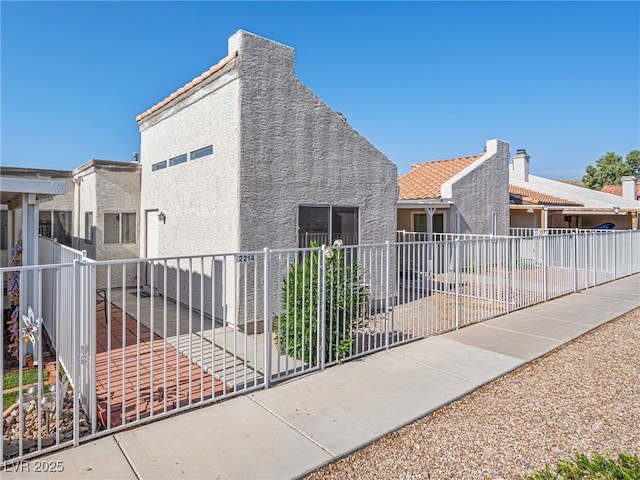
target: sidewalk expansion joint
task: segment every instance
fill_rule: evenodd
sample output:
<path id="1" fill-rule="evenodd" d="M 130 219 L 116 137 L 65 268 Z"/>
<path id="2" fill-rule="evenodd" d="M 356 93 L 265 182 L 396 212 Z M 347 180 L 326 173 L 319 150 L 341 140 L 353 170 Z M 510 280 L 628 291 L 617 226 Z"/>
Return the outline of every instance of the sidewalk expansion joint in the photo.
<path id="1" fill-rule="evenodd" d="M 541 314 L 530 312 L 520 311 L 521 314 L 533 317 L 565 323 L 575 325 L 588 327 L 593 326 L 591 323 L 586 323 L 573 320 L 568 320 L 549 316 L 549 314 Z M 611 320 L 606 320 L 608 321 L 604 323 L 606 323 Z M 494 328 L 499 328 L 498 326 Z"/>
<path id="2" fill-rule="evenodd" d="M 307 439 L 319 448 L 324 451 L 330 455 L 334 458 L 337 458 L 337 454 L 331 451 L 327 448 L 319 443 L 304 432 L 264 405 L 259 402 L 252 396 L 248 394 L 248 398 L 269 413 L 289 427 Z"/>
<path id="3" fill-rule="evenodd" d="M 132 463 L 130 459 L 126 453 L 122 448 L 116 433 L 115 435 L 114 433 L 113 438 L 118 448 L 121 452 L 124 458 L 134 474 L 137 479 L 139 480 L 142 478 L 138 473 Z"/>
<path id="4" fill-rule="evenodd" d="M 539 335 L 528 333 L 526 333 L 519 331 L 493 325 L 481 324 L 482 327 L 491 328 L 509 332 L 528 336 L 547 340 L 555 342 L 558 342 L 558 346 L 567 343 L 560 339 Z"/>
<path id="5" fill-rule="evenodd" d="M 470 383 L 474 384 L 478 383 L 473 380 L 439 368 L 432 366 L 420 361 L 414 359 L 408 358 L 400 354 L 390 350 L 389 353 L 401 358 L 406 361 L 413 363 L 419 366 L 427 368 L 447 375 L 464 381 Z"/>

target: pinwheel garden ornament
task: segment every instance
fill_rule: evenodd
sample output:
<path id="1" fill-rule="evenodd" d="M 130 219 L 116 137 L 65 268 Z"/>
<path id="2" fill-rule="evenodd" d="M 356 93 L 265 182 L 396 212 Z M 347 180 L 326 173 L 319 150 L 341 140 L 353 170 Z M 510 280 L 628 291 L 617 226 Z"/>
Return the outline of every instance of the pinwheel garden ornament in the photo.
<path id="1" fill-rule="evenodd" d="M 36 319 L 33 311 L 30 306 L 28 309 L 28 315 L 23 315 L 22 318 L 24 325 L 22 331 L 23 337 L 25 342 L 28 341 L 35 345 L 36 340 L 35 336 L 38 330 L 42 319 Z"/>

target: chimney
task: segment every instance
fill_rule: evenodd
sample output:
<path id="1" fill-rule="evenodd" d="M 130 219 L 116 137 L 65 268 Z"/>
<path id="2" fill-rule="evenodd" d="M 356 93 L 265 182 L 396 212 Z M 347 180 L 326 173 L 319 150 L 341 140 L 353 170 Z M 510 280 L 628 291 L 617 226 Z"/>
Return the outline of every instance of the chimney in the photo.
<path id="1" fill-rule="evenodd" d="M 626 199 L 635 200 L 637 199 L 636 182 L 636 176 L 621 176 L 622 190 L 622 197 Z"/>
<path id="2" fill-rule="evenodd" d="M 513 174 L 513 178 L 519 180 L 528 181 L 529 175 L 529 163 L 530 155 L 527 154 L 525 149 L 518 149 L 515 156 L 513 158 L 513 163 L 511 167 Z"/>

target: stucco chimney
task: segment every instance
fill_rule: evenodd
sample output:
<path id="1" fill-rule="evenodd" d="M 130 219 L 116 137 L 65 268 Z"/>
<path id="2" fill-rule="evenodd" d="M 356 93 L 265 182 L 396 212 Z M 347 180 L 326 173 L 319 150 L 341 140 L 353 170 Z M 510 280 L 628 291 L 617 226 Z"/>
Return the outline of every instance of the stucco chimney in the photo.
<path id="1" fill-rule="evenodd" d="M 527 154 L 525 149 L 518 149 L 513 157 L 513 162 L 512 166 L 513 177 L 519 180 L 528 181 L 529 173 L 529 163 L 530 155 Z"/>
<path id="2" fill-rule="evenodd" d="M 622 190 L 622 197 L 626 199 L 635 200 L 637 199 L 636 182 L 636 176 L 621 176 Z"/>

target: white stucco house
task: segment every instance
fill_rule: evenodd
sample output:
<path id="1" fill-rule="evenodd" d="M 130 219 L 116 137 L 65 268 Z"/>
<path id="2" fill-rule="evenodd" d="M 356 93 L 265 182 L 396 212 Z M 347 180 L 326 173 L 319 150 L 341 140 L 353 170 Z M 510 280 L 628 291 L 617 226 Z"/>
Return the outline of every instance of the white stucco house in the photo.
<path id="1" fill-rule="evenodd" d="M 593 190 L 555 180 L 548 179 L 530 174 L 530 155 L 523 149 L 517 151 L 509 168 L 509 179 L 511 219 L 511 228 L 575 228 L 590 229 L 605 223 L 613 223 L 616 229 L 638 229 L 638 215 L 640 211 L 640 202 L 634 196 L 636 182 L 635 177 L 626 177 L 619 188 L 622 195 L 623 188 L 628 192 L 626 196 Z"/>
<path id="2" fill-rule="evenodd" d="M 397 221 L 398 231 L 418 232 L 507 235 L 509 230 L 509 200 L 508 181 L 509 143 L 498 140 L 488 140 L 483 153 L 451 159 L 414 164 L 412 170 L 398 179 L 399 191 Z"/>
<path id="3" fill-rule="evenodd" d="M 147 257 L 260 250 L 264 247 L 289 248 L 308 245 L 309 238 L 325 244 L 338 237 L 350 244 L 380 242 L 393 239 L 396 226 L 397 168 L 390 160 L 349 125 L 343 116 L 330 108 L 296 77 L 294 48 L 240 30 L 229 39 L 227 56 L 207 71 L 137 117 L 141 138 L 142 183 L 141 210 L 144 214 L 143 247 L 140 254 Z"/>

